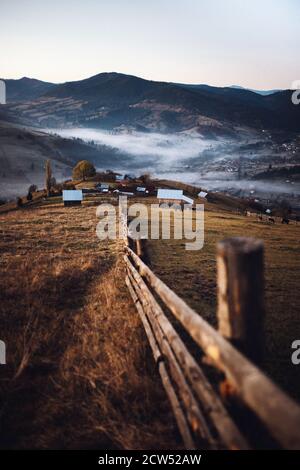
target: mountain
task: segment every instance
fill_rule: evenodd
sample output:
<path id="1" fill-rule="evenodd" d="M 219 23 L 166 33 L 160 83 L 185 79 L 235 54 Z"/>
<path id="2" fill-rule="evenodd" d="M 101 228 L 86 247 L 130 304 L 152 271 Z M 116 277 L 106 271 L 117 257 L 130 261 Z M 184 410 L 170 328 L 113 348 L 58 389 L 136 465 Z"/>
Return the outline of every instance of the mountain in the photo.
<path id="1" fill-rule="evenodd" d="M 150 81 L 133 76 L 113 72 L 111 73 L 102 73 L 92 77 L 78 81 L 67 82 L 50 89 L 45 95 L 50 97 L 63 98 L 72 97 L 76 99 L 101 102 L 101 104 L 118 104 L 122 103 L 129 104 L 146 98 L 149 94 L 154 93 L 160 88 L 168 84 L 158 82 Z"/>
<path id="2" fill-rule="evenodd" d="M 236 134 L 238 128 L 269 129 L 278 129 L 286 131 L 300 131 L 300 108 L 291 103 L 291 91 L 287 90 L 267 95 L 263 95 L 244 89 L 228 87 L 222 88 L 205 85 L 190 85 L 151 81 L 128 75 L 113 72 L 99 74 L 87 79 L 56 85 L 39 81 L 35 84 L 29 79 L 24 79 L 14 97 L 19 96 L 22 104 L 14 103 L 7 105 L 9 110 L 30 121 L 32 125 L 47 127 L 61 127 L 80 126 L 111 129 L 123 126 L 144 130 L 170 132 L 193 129 L 208 136 Z M 13 86 L 8 83 L 8 90 Z M 9 100 L 12 95 L 10 90 Z"/>
<path id="3" fill-rule="evenodd" d="M 7 102 L 19 102 L 30 101 L 38 98 L 57 86 L 55 84 L 34 79 L 25 77 L 17 80 L 11 79 L 3 79 L 6 84 L 6 96 Z"/>
<path id="4" fill-rule="evenodd" d="M 265 90 L 258 90 L 254 89 L 246 88 L 240 86 L 234 85 L 233 85 L 229 88 L 237 89 L 241 89 L 251 91 L 258 94 L 265 96 L 266 96 L 279 92 L 284 90 L 277 89 Z"/>

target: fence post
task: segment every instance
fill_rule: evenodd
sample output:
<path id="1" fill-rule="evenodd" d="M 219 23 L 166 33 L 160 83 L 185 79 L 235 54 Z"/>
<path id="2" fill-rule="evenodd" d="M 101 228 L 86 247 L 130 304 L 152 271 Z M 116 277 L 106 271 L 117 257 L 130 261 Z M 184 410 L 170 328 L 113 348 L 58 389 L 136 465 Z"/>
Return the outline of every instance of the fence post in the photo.
<path id="1" fill-rule="evenodd" d="M 238 237 L 225 239 L 217 244 L 217 274 L 218 296 L 218 308 L 217 312 L 219 328 L 219 332 L 237 347 L 249 358 L 259 366 L 262 360 L 264 344 L 264 280 L 263 265 L 264 249 L 262 241 L 251 238 Z"/>

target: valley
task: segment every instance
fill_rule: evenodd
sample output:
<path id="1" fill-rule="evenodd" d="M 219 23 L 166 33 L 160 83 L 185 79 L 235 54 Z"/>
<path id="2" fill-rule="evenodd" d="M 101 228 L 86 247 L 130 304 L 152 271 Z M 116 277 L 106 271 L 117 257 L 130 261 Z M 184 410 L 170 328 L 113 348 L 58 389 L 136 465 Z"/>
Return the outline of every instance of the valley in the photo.
<path id="1" fill-rule="evenodd" d="M 206 85 L 190 85 L 151 81 L 128 75 L 112 72 L 99 74 L 84 80 L 55 84 L 23 77 L 19 80 L 7 80 L 7 104 L 0 107 L 0 180 L 0 199 L 10 199 L 24 193 L 30 184 L 42 185 L 44 164 L 47 158 L 53 161 L 54 175 L 58 181 L 69 177 L 73 166 L 79 159 L 89 159 L 101 171 L 109 169 L 119 172 L 137 175 L 148 172 L 155 178 L 165 178 L 190 183 L 211 191 L 218 191 L 267 204 L 271 201 L 288 200 L 294 209 L 300 209 L 299 163 L 300 159 L 300 107 L 292 104 L 290 90 L 275 91 L 264 94 L 236 87 L 219 88 Z"/>

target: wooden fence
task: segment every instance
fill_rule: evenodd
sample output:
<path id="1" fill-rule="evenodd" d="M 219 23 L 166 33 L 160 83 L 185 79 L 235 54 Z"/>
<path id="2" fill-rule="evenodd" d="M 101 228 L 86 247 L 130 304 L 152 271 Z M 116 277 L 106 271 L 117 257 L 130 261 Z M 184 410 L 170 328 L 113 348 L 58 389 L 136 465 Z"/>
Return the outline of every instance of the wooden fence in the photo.
<path id="1" fill-rule="evenodd" d="M 263 353 L 263 318 L 264 314 L 263 299 L 263 244 L 256 240 L 245 238 L 228 239 L 218 244 L 217 250 L 218 286 L 218 312 L 219 331 L 215 329 L 160 280 L 142 260 L 142 241 L 128 239 L 127 226 L 123 218 L 123 231 L 125 243 L 125 260 L 127 271 L 126 283 L 144 326 L 162 382 L 170 402 L 185 448 L 233 449 L 270 448 L 300 449 L 300 407 L 264 374 L 259 368 Z"/>

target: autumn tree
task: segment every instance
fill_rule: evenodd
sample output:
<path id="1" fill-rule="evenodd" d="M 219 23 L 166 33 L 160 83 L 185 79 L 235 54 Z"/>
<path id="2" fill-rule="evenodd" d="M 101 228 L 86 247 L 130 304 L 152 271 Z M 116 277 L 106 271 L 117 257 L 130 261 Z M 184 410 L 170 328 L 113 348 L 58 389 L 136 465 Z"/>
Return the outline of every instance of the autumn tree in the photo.
<path id="1" fill-rule="evenodd" d="M 92 163 L 86 160 L 82 160 L 77 163 L 73 170 L 72 176 L 74 181 L 75 180 L 85 180 L 86 178 L 95 176 L 96 172 L 96 170 Z"/>

